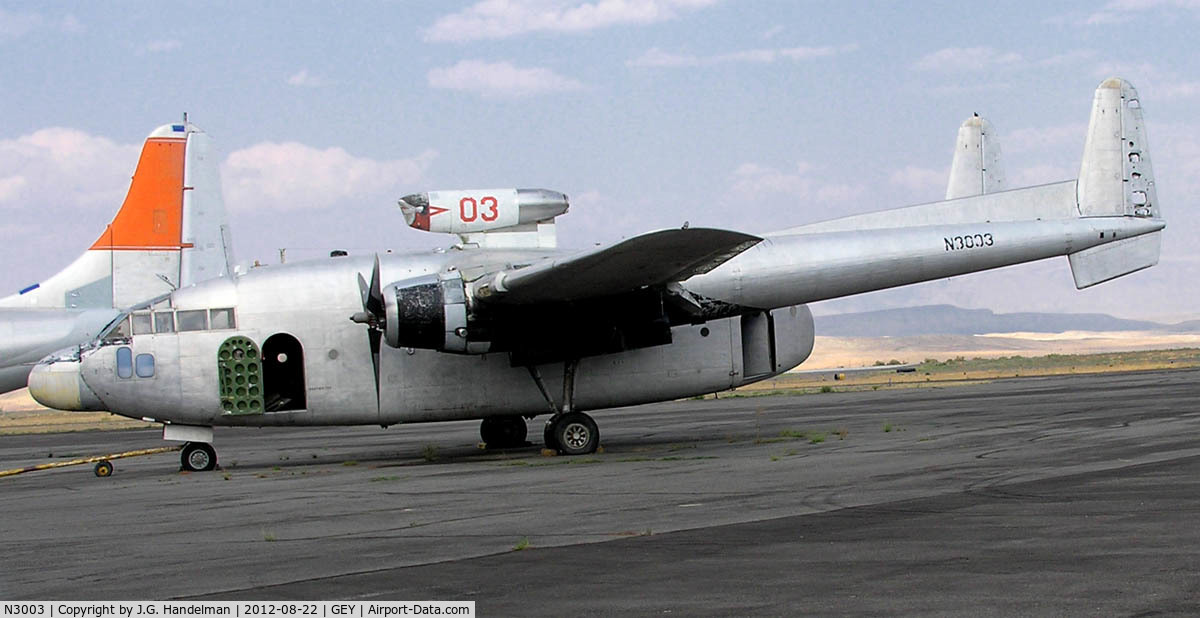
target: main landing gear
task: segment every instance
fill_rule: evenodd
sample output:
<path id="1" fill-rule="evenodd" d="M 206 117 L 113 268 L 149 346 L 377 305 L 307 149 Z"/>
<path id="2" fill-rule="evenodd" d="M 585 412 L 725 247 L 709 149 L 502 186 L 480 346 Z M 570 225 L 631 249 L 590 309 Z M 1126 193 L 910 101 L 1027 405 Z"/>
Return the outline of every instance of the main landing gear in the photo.
<path id="1" fill-rule="evenodd" d="M 597 449 L 599 444 L 599 430 L 594 420 L 589 416 L 581 412 L 567 412 L 552 416 L 545 425 L 544 436 L 546 447 L 565 455 L 578 455 L 594 453 Z"/>
<path id="2" fill-rule="evenodd" d="M 594 420 L 589 416 L 574 409 L 574 399 L 575 377 L 579 362 L 575 359 L 566 361 L 563 368 L 563 383 L 562 408 L 558 407 L 549 395 L 539 370 L 534 366 L 528 366 L 529 372 L 549 406 L 553 414 L 546 422 L 543 435 L 546 448 L 564 455 L 581 455 L 595 452 L 599 445 L 599 430 Z"/>
<path id="3" fill-rule="evenodd" d="M 181 451 L 181 470 L 194 472 L 205 471 L 211 471 L 216 467 L 217 459 L 215 451 L 211 444 L 200 442 L 187 442 L 183 447 Z"/>

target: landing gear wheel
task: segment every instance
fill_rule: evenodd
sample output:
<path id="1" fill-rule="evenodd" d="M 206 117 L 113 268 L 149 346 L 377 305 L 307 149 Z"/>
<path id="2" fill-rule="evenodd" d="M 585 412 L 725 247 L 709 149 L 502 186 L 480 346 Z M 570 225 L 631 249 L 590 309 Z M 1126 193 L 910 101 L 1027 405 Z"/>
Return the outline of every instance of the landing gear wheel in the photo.
<path id="1" fill-rule="evenodd" d="M 94 468 L 94 473 L 96 477 L 104 478 L 112 475 L 114 470 L 113 464 L 108 461 L 99 461 Z"/>
<path id="2" fill-rule="evenodd" d="M 489 449 L 498 449 L 522 447 L 526 445 L 527 425 L 524 418 L 520 416 L 494 416 L 483 419 L 480 430 L 481 438 Z"/>
<path id="3" fill-rule="evenodd" d="M 201 471 L 212 471 L 216 466 L 217 460 L 215 451 L 210 444 L 199 442 L 188 442 L 184 446 L 181 452 L 181 470 L 196 472 Z"/>
<path id="4" fill-rule="evenodd" d="M 552 417 L 547 423 L 544 433 L 547 448 L 555 450 L 564 455 L 578 455 L 594 453 L 597 449 L 599 444 L 599 431 L 597 425 L 591 417 L 583 413 L 577 412 L 571 412 Z"/>

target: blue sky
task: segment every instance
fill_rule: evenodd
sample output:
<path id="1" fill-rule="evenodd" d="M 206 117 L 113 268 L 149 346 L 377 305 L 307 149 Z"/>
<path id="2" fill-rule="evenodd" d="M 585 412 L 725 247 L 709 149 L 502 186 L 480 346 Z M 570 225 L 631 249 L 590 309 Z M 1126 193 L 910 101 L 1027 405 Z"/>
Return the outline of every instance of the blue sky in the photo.
<path id="1" fill-rule="evenodd" d="M 1200 179 L 1200 78 L 1194 33 L 1200 28 L 1200 2 L 1152 0 L 1061 3 L 889 3 L 698 0 L 490 0 L 483 2 L 234 3 L 144 2 L 0 3 L 0 237 L 6 242 L 0 289 L 16 290 L 61 268 L 96 238 L 119 204 L 145 134 L 186 112 L 219 143 L 238 260 L 276 261 L 283 246 L 291 261 L 341 247 L 356 252 L 438 246 L 451 239 L 407 229 L 394 202 L 398 196 L 422 190 L 516 186 L 558 189 L 572 196 L 572 210 L 558 221 L 561 245 L 581 247 L 683 222 L 760 232 L 853 213 L 940 199 L 944 191 L 955 130 L 973 111 L 987 116 L 999 131 L 1010 187 L 1075 177 L 1093 90 L 1105 76 L 1124 76 L 1138 87 L 1145 107 L 1160 200 L 1169 222 L 1161 265 L 1085 292 L 1075 291 L 1064 259 L 820 304 L 822 313 L 941 302 L 998 310 L 1101 311 L 1129 317 L 1180 317 L 1200 314 L 1195 212 Z"/>

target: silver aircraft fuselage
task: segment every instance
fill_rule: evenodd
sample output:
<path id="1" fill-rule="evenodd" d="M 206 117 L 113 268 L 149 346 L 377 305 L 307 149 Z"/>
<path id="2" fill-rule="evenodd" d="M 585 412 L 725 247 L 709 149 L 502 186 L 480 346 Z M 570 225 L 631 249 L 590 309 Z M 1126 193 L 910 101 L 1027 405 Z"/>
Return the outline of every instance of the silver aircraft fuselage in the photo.
<path id="1" fill-rule="evenodd" d="M 173 293 L 168 312 L 234 311 L 236 327 L 112 337 L 80 352 L 78 363 L 60 362 L 47 366 L 63 372 L 64 404 L 82 400 L 84 408 L 110 410 L 126 416 L 197 425 L 307 425 L 390 424 L 547 413 L 547 403 L 524 367 L 513 367 L 507 354 L 460 355 L 422 349 L 381 347 L 378 402 L 367 335 L 362 326 L 347 319 L 362 308 L 356 277 L 372 269 L 370 257 L 344 257 L 257 269 L 236 279 L 210 281 Z M 1165 227 L 1161 220 L 1123 217 L 922 226 L 854 232 L 795 232 L 770 237 L 715 269 L 682 283 L 687 292 L 739 307 L 738 315 L 672 326 L 670 344 L 581 359 L 574 393 L 579 409 L 598 409 L 685 397 L 732 388 L 789 370 L 807 359 L 813 344 L 812 316 L 804 303 L 1079 252 L 1106 242 L 1152 233 Z M 259 343 L 265 363 L 273 352 L 268 343 L 276 334 L 294 338 L 300 347 L 286 350 L 302 367 L 303 408 L 252 414 L 231 414 L 221 406 L 218 358 L 222 344 L 237 336 Z M 564 252 L 530 251 L 486 252 L 468 249 L 380 257 L 382 280 L 393 281 L 456 270 L 469 277 Z M 153 357 L 153 373 L 119 377 L 117 352 L 124 347 L 131 358 Z M 771 336 L 755 338 L 754 320 L 770 312 Z M 561 372 L 561 362 L 539 368 L 552 379 Z M 43 386 L 38 399 L 54 396 Z M 553 392 L 562 382 L 549 383 Z"/>

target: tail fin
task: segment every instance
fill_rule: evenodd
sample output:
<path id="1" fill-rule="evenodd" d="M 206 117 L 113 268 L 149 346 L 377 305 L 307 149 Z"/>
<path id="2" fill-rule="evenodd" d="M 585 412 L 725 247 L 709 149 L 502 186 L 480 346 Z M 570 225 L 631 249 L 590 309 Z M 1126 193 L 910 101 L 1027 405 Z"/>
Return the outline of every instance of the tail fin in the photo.
<path id="1" fill-rule="evenodd" d="M 1080 217 L 1132 217 L 1152 219 L 1161 219 L 1140 101 L 1134 87 L 1124 79 L 1110 78 L 1101 83 L 1096 92 L 1077 187 L 1077 209 Z M 1081 289 L 1158 264 L 1162 232 L 1159 231 L 1095 247 L 1068 255 L 1077 288 Z"/>
<path id="2" fill-rule="evenodd" d="M 124 202 L 111 223 L 85 253 L 61 271 L 41 283 L 27 287 L 19 293 L 0 300 L 0 306 L 16 306 L 58 308 L 124 308 L 197 281 L 230 274 L 231 249 L 216 160 L 207 134 L 187 122 L 160 126 L 147 137 Z"/>
<path id="3" fill-rule="evenodd" d="M 1000 161 L 1001 150 L 993 127 L 987 120 L 977 114 L 963 122 L 958 131 L 945 199 L 950 200 L 1006 190 L 1006 181 Z"/>

